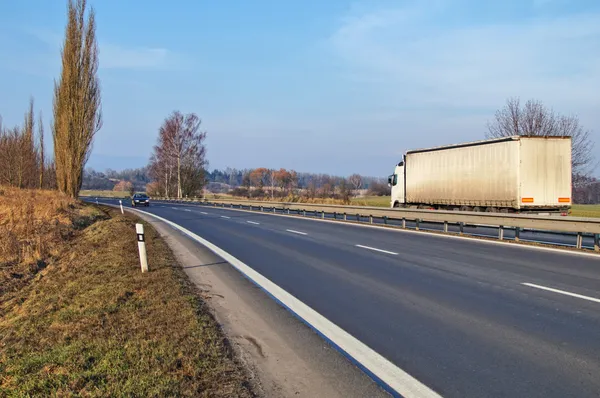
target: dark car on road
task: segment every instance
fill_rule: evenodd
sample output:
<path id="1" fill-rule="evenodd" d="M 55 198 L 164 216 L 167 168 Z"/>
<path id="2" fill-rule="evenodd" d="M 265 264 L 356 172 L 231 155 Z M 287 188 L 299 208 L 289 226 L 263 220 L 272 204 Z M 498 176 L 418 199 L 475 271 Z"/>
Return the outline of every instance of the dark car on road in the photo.
<path id="1" fill-rule="evenodd" d="M 137 193 L 133 195 L 131 203 L 133 207 L 135 207 L 139 205 L 148 207 L 150 204 L 150 199 L 148 195 L 141 193 Z"/>

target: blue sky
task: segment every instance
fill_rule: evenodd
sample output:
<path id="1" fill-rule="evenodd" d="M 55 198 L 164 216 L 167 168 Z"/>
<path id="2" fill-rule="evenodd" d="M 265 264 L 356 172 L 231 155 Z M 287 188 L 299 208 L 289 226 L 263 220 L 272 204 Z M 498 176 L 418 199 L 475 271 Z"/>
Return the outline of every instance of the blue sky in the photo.
<path id="1" fill-rule="evenodd" d="M 500 2 L 469 0 L 395 1 L 306 0 L 299 2 L 269 0 L 192 1 L 89 0 L 97 12 L 104 119 L 104 126 L 97 136 L 89 166 L 99 169 L 145 166 L 162 120 L 173 110 L 196 113 L 203 119 L 202 128 L 207 131 L 208 156 L 211 168 L 282 167 L 305 171 L 344 174 L 388 175 L 404 150 L 481 139 L 487 122 L 508 97 L 537 98 L 560 113 L 578 115 L 597 143 L 595 154 L 600 160 L 600 3 L 596 0 L 508 0 Z M 60 49 L 65 21 L 66 1 L 56 0 L 2 1 L 0 19 L 0 112 L 6 126 L 21 123 L 30 95 L 36 98 L 36 109 L 42 109 L 48 134 L 51 119 L 53 79 L 60 74 Z"/>

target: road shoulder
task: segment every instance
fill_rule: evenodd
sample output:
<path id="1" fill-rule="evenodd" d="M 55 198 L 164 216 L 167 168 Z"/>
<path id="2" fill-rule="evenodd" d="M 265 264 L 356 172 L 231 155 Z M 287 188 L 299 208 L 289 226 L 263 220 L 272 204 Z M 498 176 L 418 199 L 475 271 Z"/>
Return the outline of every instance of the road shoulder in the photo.
<path id="1" fill-rule="evenodd" d="M 319 396 L 336 397 L 368 397 L 389 396 L 366 375 L 330 346 L 311 329 L 278 304 L 231 266 L 220 258 L 162 222 L 143 214 L 135 213 L 151 224 L 165 240 L 188 276 L 208 303 L 214 314 L 242 361 L 248 368 L 254 380 L 255 387 L 267 397 L 315 397 Z"/>

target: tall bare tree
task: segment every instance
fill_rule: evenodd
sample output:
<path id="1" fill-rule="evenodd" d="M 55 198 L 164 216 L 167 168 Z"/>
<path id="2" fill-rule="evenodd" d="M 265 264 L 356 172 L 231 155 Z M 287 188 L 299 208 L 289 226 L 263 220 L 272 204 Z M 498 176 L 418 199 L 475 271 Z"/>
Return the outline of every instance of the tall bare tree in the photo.
<path id="1" fill-rule="evenodd" d="M 39 146 L 39 189 L 42 189 L 44 186 L 44 173 L 46 165 L 45 164 L 46 159 L 45 158 L 44 132 L 42 113 L 40 110 L 38 126 Z"/>
<path id="2" fill-rule="evenodd" d="M 566 116 L 555 113 L 552 109 L 547 108 L 540 100 L 528 100 L 522 107 L 519 98 L 509 98 L 504 107 L 496 112 L 494 120 L 488 123 L 486 137 L 491 138 L 496 138 L 515 135 L 526 136 L 570 136 L 572 140 L 572 166 L 574 181 L 577 177 L 588 174 L 593 160 L 592 151 L 594 143 L 591 138 L 590 132 L 582 127 L 577 116 Z"/>
<path id="3" fill-rule="evenodd" d="M 98 48 L 96 38 L 96 24 L 94 8 L 90 9 L 86 19 L 86 0 L 68 0 L 68 19 L 63 47 L 61 51 L 62 61 L 62 69 L 60 79 L 55 83 L 53 107 L 54 115 L 53 134 L 56 174 L 58 189 L 73 197 L 78 195 L 83 179 L 83 171 L 90 155 L 94 137 L 102 125 L 101 98 L 100 82 L 97 76 L 98 68 Z"/>

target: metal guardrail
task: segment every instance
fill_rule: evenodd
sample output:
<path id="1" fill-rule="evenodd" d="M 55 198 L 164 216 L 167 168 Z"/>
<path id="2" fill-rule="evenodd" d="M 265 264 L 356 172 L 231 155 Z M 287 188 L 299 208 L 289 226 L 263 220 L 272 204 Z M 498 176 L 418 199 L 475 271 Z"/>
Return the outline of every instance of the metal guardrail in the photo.
<path id="1" fill-rule="evenodd" d="M 498 239 L 503 241 L 505 229 L 510 229 L 514 231 L 514 240 L 518 242 L 522 231 L 557 233 L 566 233 L 576 235 L 576 248 L 582 249 L 584 235 L 593 237 L 594 251 L 600 251 L 600 219 L 560 216 L 550 216 L 515 214 L 470 212 L 438 210 L 383 208 L 378 207 L 333 205 L 283 202 L 273 202 L 229 199 L 176 199 L 155 197 L 150 199 L 173 202 L 182 203 L 192 202 L 224 207 L 239 207 L 243 209 L 264 211 L 268 210 L 274 212 L 279 211 L 285 214 L 310 215 L 324 219 L 327 214 L 338 220 L 364 222 L 372 224 L 376 218 L 382 219 L 384 224 L 388 224 L 392 219 L 401 222 L 401 228 L 406 228 L 406 223 L 410 222 L 416 224 L 414 229 L 419 230 L 420 224 L 425 223 L 443 224 L 442 232 L 449 233 L 449 225 L 459 226 L 459 235 L 463 235 L 465 226 L 479 226 L 490 227 L 498 229 Z"/>

